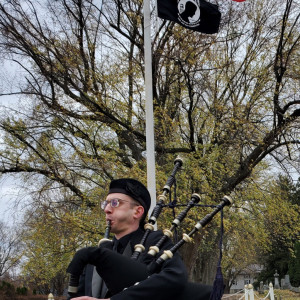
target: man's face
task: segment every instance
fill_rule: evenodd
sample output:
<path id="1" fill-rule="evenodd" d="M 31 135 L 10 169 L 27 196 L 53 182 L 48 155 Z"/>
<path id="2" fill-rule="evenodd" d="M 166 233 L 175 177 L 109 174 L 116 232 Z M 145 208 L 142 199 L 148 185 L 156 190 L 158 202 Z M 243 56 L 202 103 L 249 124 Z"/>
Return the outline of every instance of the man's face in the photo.
<path id="1" fill-rule="evenodd" d="M 142 206 L 137 204 L 130 196 L 124 194 L 118 193 L 114 193 L 107 195 L 106 200 L 109 202 L 113 199 L 118 199 L 118 207 L 113 207 L 108 203 L 104 209 L 106 216 L 106 220 L 111 222 L 111 232 L 115 234 L 118 239 L 127 234 L 137 229 L 139 224 L 140 217 L 144 210 Z"/>

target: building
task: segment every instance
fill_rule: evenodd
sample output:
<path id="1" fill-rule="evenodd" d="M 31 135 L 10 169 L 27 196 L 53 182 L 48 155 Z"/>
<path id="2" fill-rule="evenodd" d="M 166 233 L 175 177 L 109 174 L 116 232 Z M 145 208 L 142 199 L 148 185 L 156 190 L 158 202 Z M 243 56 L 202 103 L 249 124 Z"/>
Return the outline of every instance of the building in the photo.
<path id="1" fill-rule="evenodd" d="M 253 284 L 253 282 L 256 281 L 256 278 L 258 274 L 262 271 L 263 267 L 262 265 L 254 264 L 253 264 L 244 269 L 231 281 L 232 283 L 231 287 L 230 288 L 230 293 L 235 293 L 239 291 L 244 289 L 245 285 L 250 284 L 254 285 Z"/>

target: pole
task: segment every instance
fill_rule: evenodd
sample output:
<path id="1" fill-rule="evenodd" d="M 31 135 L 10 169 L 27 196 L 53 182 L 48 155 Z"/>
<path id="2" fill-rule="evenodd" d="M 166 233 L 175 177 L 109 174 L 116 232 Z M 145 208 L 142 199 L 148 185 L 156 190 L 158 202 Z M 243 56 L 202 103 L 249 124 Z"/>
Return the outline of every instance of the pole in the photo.
<path id="1" fill-rule="evenodd" d="M 151 213 L 156 204 L 156 192 L 155 169 L 155 157 L 154 134 L 154 123 L 153 104 L 152 69 L 152 60 L 151 29 L 150 6 L 150 0 L 144 0 L 144 43 L 145 65 L 145 99 L 146 121 L 146 143 L 147 165 L 147 185 L 151 198 L 151 205 L 149 211 Z"/>

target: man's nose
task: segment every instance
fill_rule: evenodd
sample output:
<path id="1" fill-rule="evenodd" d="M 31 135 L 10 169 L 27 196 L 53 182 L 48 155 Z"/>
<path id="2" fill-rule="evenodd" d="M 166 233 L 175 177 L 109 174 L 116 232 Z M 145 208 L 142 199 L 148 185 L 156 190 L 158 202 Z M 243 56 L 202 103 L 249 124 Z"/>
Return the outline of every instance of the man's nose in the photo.
<path id="1" fill-rule="evenodd" d="M 106 213 L 111 213 L 113 209 L 109 203 L 105 206 L 104 211 Z"/>

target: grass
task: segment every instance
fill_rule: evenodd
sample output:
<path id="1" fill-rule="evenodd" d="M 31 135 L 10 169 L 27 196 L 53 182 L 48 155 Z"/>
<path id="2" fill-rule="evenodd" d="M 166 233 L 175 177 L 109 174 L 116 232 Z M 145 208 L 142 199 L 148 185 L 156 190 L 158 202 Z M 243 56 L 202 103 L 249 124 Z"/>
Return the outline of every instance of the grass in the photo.
<path id="1" fill-rule="evenodd" d="M 275 300 L 300 300 L 300 293 L 296 293 L 288 290 L 276 290 L 278 289 L 274 290 Z M 243 294 L 241 293 L 239 293 L 239 294 L 228 297 L 231 294 L 224 295 L 224 300 L 237 300 L 241 298 Z M 255 291 L 255 300 L 262 299 L 267 296 L 268 291 L 267 292 L 266 290 L 264 295 L 256 293 Z M 265 299 L 268 300 L 271 298 L 269 297 Z M 241 299 L 244 300 L 244 297 Z"/>
<path id="2" fill-rule="evenodd" d="M 288 290 L 283 290 L 275 289 L 274 292 L 275 298 L 276 296 L 278 300 L 280 299 L 280 296 L 282 300 L 300 300 L 300 293 L 296 293 Z"/>

